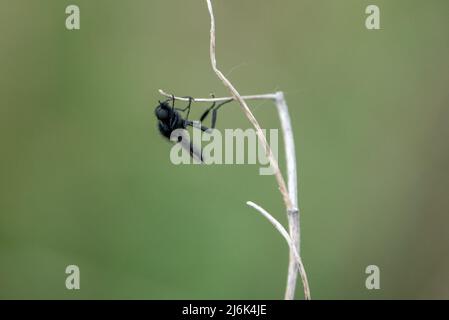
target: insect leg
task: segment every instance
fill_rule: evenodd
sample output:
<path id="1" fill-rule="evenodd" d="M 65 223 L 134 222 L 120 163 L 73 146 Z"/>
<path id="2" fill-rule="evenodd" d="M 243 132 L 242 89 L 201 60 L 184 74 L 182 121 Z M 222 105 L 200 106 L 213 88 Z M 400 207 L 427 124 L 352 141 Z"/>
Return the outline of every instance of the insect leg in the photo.
<path id="1" fill-rule="evenodd" d="M 200 122 L 204 122 L 203 121 L 208 115 L 212 109 L 216 106 L 216 102 L 213 102 L 212 106 L 207 109 L 202 115 L 200 119 Z"/>
<path id="2" fill-rule="evenodd" d="M 185 120 L 184 123 L 184 127 L 190 126 L 194 128 L 197 128 L 204 132 L 208 132 L 210 129 L 210 128 L 203 126 L 204 125 L 198 126 L 198 122 L 194 123 L 194 122 L 189 120 Z"/>
<path id="3" fill-rule="evenodd" d="M 217 115 L 219 108 L 228 103 L 234 100 L 231 99 L 223 102 L 217 105 L 212 111 L 211 128 L 214 129 L 216 124 L 217 116 Z"/>
<path id="4" fill-rule="evenodd" d="M 188 118 L 190 113 L 191 107 L 191 105 L 194 100 L 194 98 L 190 96 L 187 96 L 182 98 L 187 98 L 189 99 L 189 103 L 186 108 L 182 109 L 178 109 L 178 107 L 176 110 L 184 112 L 187 110 L 186 121 Z"/>
<path id="5" fill-rule="evenodd" d="M 172 113 L 170 121 L 170 126 L 173 126 L 176 120 L 175 113 L 175 97 L 172 93 L 171 97 L 172 103 L 172 107 L 171 109 Z"/>
<path id="6" fill-rule="evenodd" d="M 175 108 L 175 97 L 172 93 L 171 97 L 172 105 L 172 109 L 174 112 Z"/>

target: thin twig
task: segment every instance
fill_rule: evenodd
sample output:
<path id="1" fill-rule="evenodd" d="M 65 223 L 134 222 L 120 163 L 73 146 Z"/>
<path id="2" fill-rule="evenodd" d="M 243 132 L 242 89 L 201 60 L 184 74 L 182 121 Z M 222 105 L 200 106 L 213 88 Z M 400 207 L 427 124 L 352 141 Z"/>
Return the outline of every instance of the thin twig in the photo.
<path id="1" fill-rule="evenodd" d="M 300 223 L 299 214 L 298 195 L 297 172 L 296 154 L 292 128 L 288 107 L 284 96 L 283 92 L 277 92 L 276 97 L 276 104 L 283 133 L 285 150 L 288 181 L 288 186 L 289 196 L 292 202 L 293 206 L 292 210 L 287 210 L 287 215 L 290 235 L 294 246 L 296 249 L 298 254 L 300 255 Z M 285 299 L 290 300 L 294 299 L 295 291 L 297 280 L 297 269 L 293 259 L 294 252 L 290 249 L 290 254 Z M 303 283 L 304 286 L 307 285 Z"/>
<path id="2" fill-rule="evenodd" d="M 283 133 L 285 149 L 288 180 L 288 192 L 293 205 L 292 209 L 287 211 L 288 222 L 291 239 L 296 248 L 297 253 L 300 255 L 300 224 L 298 198 L 296 154 L 291 122 L 287 104 L 283 92 L 279 91 L 275 93 L 241 96 L 245 100 L 273 100 L 276 105 Z M 295 255 L 292 249 L 290 253 L 285 299 L 290 300 L 294 299 L 298 272 L 297 265 L 295 261 Z M 216 102 L 227 101 L 235 98 L 231 97 L 221 97 L 217 98 L 193 98 L 193 101 L 200 102 Z M 177 100 L 189 102 L 189 98 L 181 97 L 166 92 L 160 89 L 159 93 L 163 96 Z M 308 286 L 308 284 L 303 284 L 303 286 Z"/>
<path id="3" fill-rule="evenodd" d="M 278 96 L 278 93 L 271 93 L 269 94 L 264 94 L 252 95 L 242 96 L 242 99 L 247 100 L 276 100 Z M 221 97 L 217 98 L 193 98 L 192 102 L 193 101 L 198 102 L 222 102 L 230 100 L 235 100 L 235 98 L 233 97 Z M 159 93 L 163 96 L 164 96 L 168 98 L 173 98 L 172 94 L 168 93 L 161 89 L 159 89 Z M 175 100 L 189 102 L 189 98 L 187 97 L 182 97 L 174 96 Z"/>
<path id="4" fill-rule="evenodd" d="M 287 156 L 287 165 L 289 177 L 289 189 L 287 189 L 285 182 L 279 168 L 278 162 L 274 157 L 271 149 L 267 142 L 266 138 L 260 127 L 258 122 L 252 113 L 245 101 L 227 78 L 222 73 L 217 67 L 216 56 L 216 43 L 215 20 L 211 0 L 206 0 L 211 20 L 210 37 L 210 56 L 212 67 L 218 77 L 229 90 L 231 94 L 240 104 L 245 114 L 256 129 L 259 139 L 264 147 L 271 165 L 274 170 L 277 182 L 284 201 L 287 212 L 289 224 L 289 230 L 293 240 L 293 244 L 299 255 L 299 214 L 297 196 L 297 183 L 295 151 L 290 119 L 284 97 L 282 93 L 277 95 L 276 102 L 283 129 L 286 148 L 285 149 Z M 287 284 L 285 298 L 289 300 L 294 299 L 294 295 L 296 286 L 297 270 L 293 261 L 294 250 L 290 250 L 289 266 Z M 305 296 L 307 296 L 306 288 L 308 289 L 307 278 L 302 277 Z M 305 273 L 305 269 L 301 270 Z"/>
<path id="5" fill-rule="evenodd" d="M 290 249 L 293 254 L 295 263 L 299 270 L 304 286 L 305 300 L 311 300 L 309 285 L 308 287 L 308 282 L 307 277 L 302 261 L 294 243 L 290 236 L 283 226 L 270 214 L 264 209 L 258 205 L 248 200 L 247 204 L 255 209 L 261 213 L 264 217 L 268 219 L 271 224 L 275 227 L 284 238 L 289 246 Z"/>
<path id="6" fill-rule="evenodd" d="M 216 47 L 215 26 L 215 19 L 211 0 L 206 0 L 211 19 L 210 38 L 210 56 L 212 68 L 218 77 L 229 90 L 233 98 L 238 101 L 247 117 L 256 130 L 259 139 L 266 153 L 272 167 L 282 196 L 286 207 L 289 210 L 294 209 L 288 193 L 285 181 L 280 171 L 278 163 L 274 156 L 272 151 L 260 126 L 257 120 L 252 113 L 250 109 L 235 87 L 232 84 L 217 67 L 215 48 Z"/>
<path id="7" fill-rule="evenodd" d="M 298 199 L 297 176 L 295 149 L 291 123 L 287 105 L 284 96 L 283 92 L 245 96 L 241 96 L 232 84 L 222 73 L 217 67 L 215 48 L 216 41 L 215 36 L 215 20 L 211 0 L 206 0 L 210 15 L 211 20 L 210 39 L 210 56 L 212 67 L 217 76 L 229 90 L 233 97 L 209 98 L 194 98 L 193 100 L 197 102 L 218 102 L 230 100 L 235 100 L 241 105 L 242 109 L 249 120 L 255 128 L 259 139 L 266 153 L 274 172 L 287 212 L 289 228 L 289 235 L 281 224 L 261 207 L 249 201 L 248 204 L 263 214 L 285 238 L 290 248 L 288 276 L 285 297 L 288 300 L 294 299 L 298 269 L 301 276 L 304 290 L 304 295 L 306 299 L 310 299 L 310 291 L 305 270 L 300 257 L 300 225 Z M 274 156 L 263 132 L 257 120 L 252 113 L 245 100 L 256 100 L 258 99 L 273 100 L 276 104 L 283 132 L 286 157 L 288 180 L 288 189 L 280 171 L 278 163 Z M 160 94 L 166 97 L 182 101 L 189 101 L 189 98 L 173 96 L 159 89 Z"/>

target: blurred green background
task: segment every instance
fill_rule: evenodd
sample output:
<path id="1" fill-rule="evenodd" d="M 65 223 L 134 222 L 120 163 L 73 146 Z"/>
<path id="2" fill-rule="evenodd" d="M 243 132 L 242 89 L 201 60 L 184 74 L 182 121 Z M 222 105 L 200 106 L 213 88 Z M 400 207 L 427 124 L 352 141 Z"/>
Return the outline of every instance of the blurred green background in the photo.
<path id="1" fill-rule="evenodd" d="M 175 94 L 204 97 L 213 92 L 218 96 L 228 94 L 211 70 L 208 53 L 209 19 L 205 1 L 161 0 L 108 1 L 104 0 L 0 0 L 0 298 L 248 299 L 283 299 L 286 280 L 288 249 L 283 239 L 261 216 L 244 204 L 248 199 L 257 202 L 286 224 L 282 201 L 272 176 L 258 176 L 258 166 L 173 166 L 169 160 L 170 145 L 157 133 L 154 112 L 160 87 Z M 293 122 L 299 165 L 300 205 L 302 212 L 302 254 L 308 273 L 313 299 L 449 298 L 449 146 L 449 0 L 417 1 L 303 0 L 299 1 L 215 0 L 219 66 L 243 94 L 285 91 Z M 236 103 L 220 111 L 218 128 L 249 128 L 249 124 Z M 249 103 L 264 128 L 279 127 L 276 110 L 269 102 Z M 373 3 L 381 8 L 381 31 L 370 31 L 365 28 L 365 7 Z M 65 30 L 65 7 L 73 3 L 81 8 L 81 31 Z M 81 268 L 81 291 L 68 291 L 65 287 L 65 266 L 75 264 Z M 365 287 L 365 268 L 372 263 L 381 269 L 381 290 L 368 291 Z M 195 105 L 191 116 L 197 119 L 206 105 Z M 300 283 L 296 298 L 302 298 Z M 280 163 L 285 164 L 281 148 Z"/>

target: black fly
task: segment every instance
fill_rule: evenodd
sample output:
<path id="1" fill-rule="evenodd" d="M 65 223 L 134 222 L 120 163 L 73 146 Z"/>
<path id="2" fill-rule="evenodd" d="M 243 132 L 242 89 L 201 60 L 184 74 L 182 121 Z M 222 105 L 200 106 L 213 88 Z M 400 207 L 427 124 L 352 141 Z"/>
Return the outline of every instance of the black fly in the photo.
<path id="1" fill-rule="evenodd" d="M 179 129 L 185 129 L 189 126 L 193 127 L 195 122 L 188 120 L 188 118 L 190 113 L 191 105 L 194 100 L 192 97 L 187 97 L 189 100 L 188 106 L 183 109 L 175 108 L 175 98 L 173 95 L 172 98 L 162 102 L 160 101 L 155 110 L 155 114 L 158 120 L 158 128 L 160 132 L 165 138 L 169 139 L 173 131 Z M 217 105 L 215 102 L 204 112 L 200 119 L 200 123 L 206 118 L 212 110 L 211 129 L 215 128 L 218 109 L 225 104 L 231 102 L 232 98 Z M 196 158 L 203 162 L 202 152 L 193 146 L 193 143 L 189 142 L 186 143 L 181 136 L 178 136 L 178 142 L 183 143 L 183 146 L 188 148 L 191 156 Z M 205 132 L 206 132 L 210 129 L 201 125 L 200 129 Z M 187 110 L 186 118 L 183 118 L 180 112 L 186 112 Z M 170 107 L 170 100 L 172 104 Z"/>

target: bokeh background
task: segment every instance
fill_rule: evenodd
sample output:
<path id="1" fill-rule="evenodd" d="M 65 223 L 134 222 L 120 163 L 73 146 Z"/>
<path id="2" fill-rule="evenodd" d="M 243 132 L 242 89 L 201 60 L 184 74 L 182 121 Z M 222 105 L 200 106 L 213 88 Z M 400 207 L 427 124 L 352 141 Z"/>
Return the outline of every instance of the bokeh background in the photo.
<path id="1" fill-rule="evenodd" d="M 257 202 L 286 224 L 282 201 L 272 176 L 258 176 L 258 166 L 173 166 L 169 160 L 170 145 L 158 135 L 154 114 L 159 88 L 181 95 L 204 97 L 213 92 L 218 96 L 228 94 L 211 70 L 208 57 L 209 17 L 204 1 L 164 0 L 73 0 L 0 0 L 0 298 L 113 299 L 282 299 L 285 287 L 288 251 L 284 241 L 266 220 L 244 204 L 248 199 Z M 293 122 L 299 165 L 300 203 L 302 218 L 302 254 L 308 273 L 313 299 L 449 298 L 449 145 L 449 4 L 448 0 L 417 1 L 303 0 L 299 1 L 215 0 L 219 65 L 243 94 L 285 91 Z M 218 128 L 249 128 L 248 122 L 236 103 L 220 111 Z M 270 103 L 261 101 L 249 104 L 265 129 L 279 127 L 276 111 Z M 377 4 L 381 10 L 381 31 L 369 31 L 364 27 L 366 5 Z M 81 8 L 81 31 L 65 30 L 65 7 L 73 3 Z M 65 266 L 75 264 L 81 268 L 81 291 L 68 291 L 65 287 Z M 365 288 L 365 268 L 372 263 L 381 269 L 381 290 L 369 291 Z M 206 105 L 195 105 L 191 117 L 198 117 Z M 296 297 L 302 298 L 300 283 Z M 285 163 L 280 149 L 280 164 Z"/>

